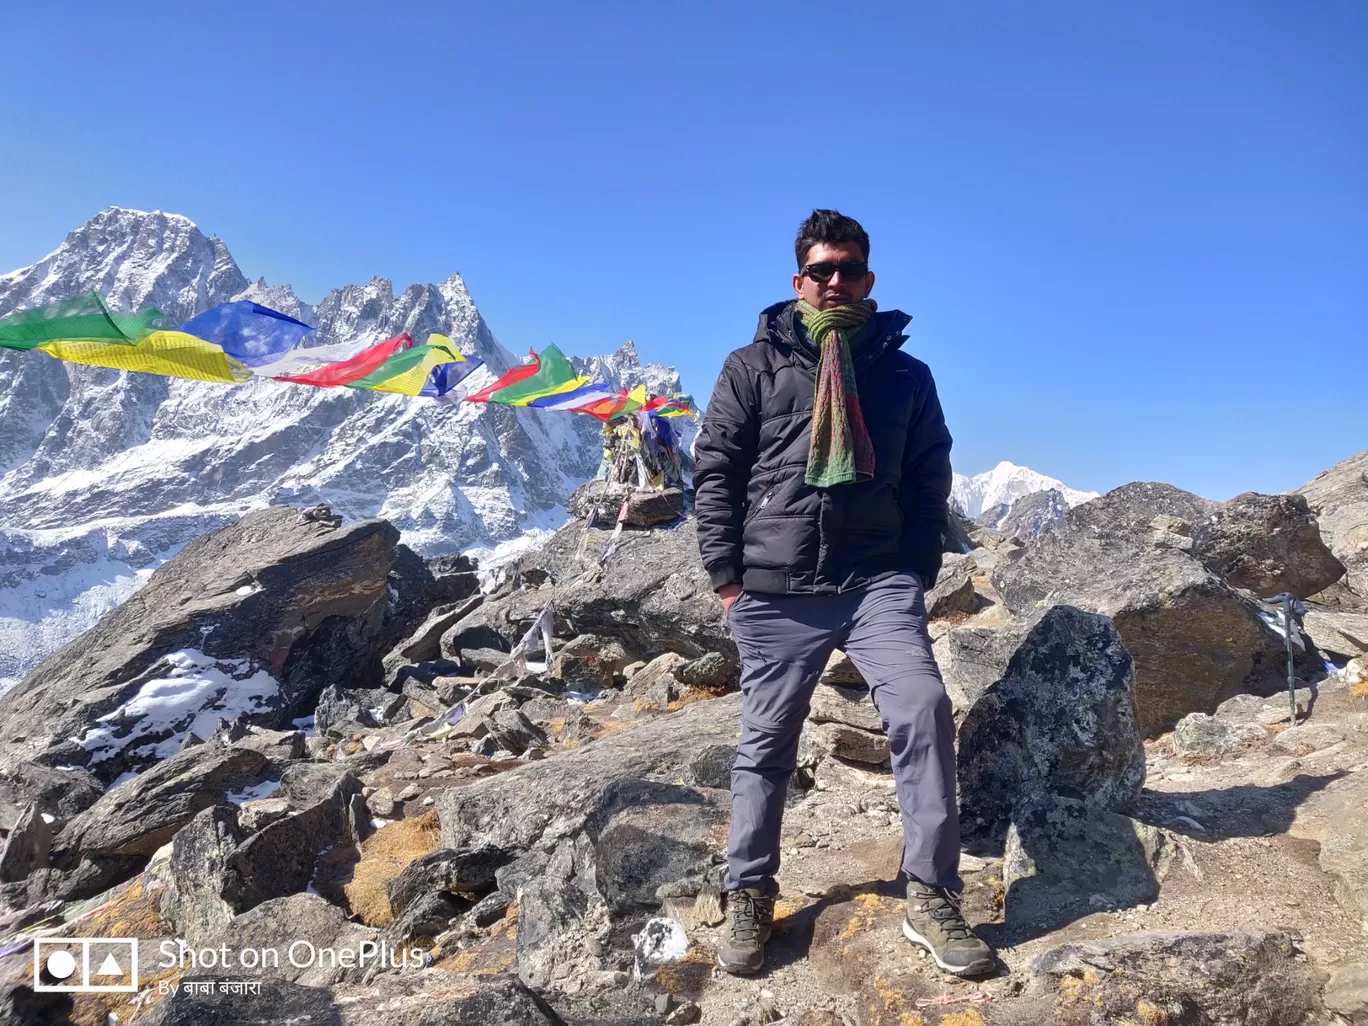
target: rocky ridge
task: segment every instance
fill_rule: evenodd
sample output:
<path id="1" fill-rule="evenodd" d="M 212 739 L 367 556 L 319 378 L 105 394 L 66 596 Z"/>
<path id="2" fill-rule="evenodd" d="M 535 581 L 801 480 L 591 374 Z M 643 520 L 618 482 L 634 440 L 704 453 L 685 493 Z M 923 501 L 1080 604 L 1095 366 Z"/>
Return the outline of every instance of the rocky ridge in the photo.
<path id="1" fill-rule="evenodd" d="M 634 524 L 612 543 L 614 497 L 587 488 L 570 504 L 580 514 L 541 547 L 522 554 L 489 593 L 472 593 L 474 569 L 414 555 L 382 520 L 324 526 L 274 506 L 188 545 L 130 602 L 0 700 L 0 904 L 0 1020 L 97 1023 L 130 1014 L 129 995 L 38 995 L 28 989 L 33 936 L 138 935 L 146 955 L 136 1021 L 365 1023 L 667 1023 L 992 1026 L 1029 1023 L 1320 1024 L 1364 1022 L 1367 946 L 1368 658 L 1304 661 L 1294 700 L 1248 672 L 1275 638 L 1259 595 L 1294 581 L 1313 613 L 1342 582 L 1312 505 L 1296 496 L 1244 496 L 1219 505 L 1162 485 L 1134 484 L 1077 507 L 1032 541 L 976 526 L 928 597 L 934 643 L 957 715 L 967 915 L 1002 955 L 997 974 L 972 982 L 946 978 L 899 937 L 899 817 L 878 715 L 850 662 L 834 656 L 814 697 L 785 819 L 777 922 L 764 978 L 746 981 L 712 971 L 722 920 L 718 883 L 739 710 L 735 651 L 701 569 L 683 495 L 630 503 Z M 403 952 L 396 961 L 254 969 L 156 965 L 159 941 L 177 936 L 198 947 L 262 948 L 306 939 L 317 948 Z M 151 715 L 175 657 L 194 638 L 207 658 L 194 688 L 175 689 L 177 718 Z M 170 985 L 224 979 L 259 981 L 262 994 L 231 1000 Z M 1201 652 L 1225 652 L 1230 691 L 1182 668 Z M 1161 679 L 1172 731 L 1153 720 L 1153 679 Z M 120 772 L 93 755 L 120 739 Z"/>

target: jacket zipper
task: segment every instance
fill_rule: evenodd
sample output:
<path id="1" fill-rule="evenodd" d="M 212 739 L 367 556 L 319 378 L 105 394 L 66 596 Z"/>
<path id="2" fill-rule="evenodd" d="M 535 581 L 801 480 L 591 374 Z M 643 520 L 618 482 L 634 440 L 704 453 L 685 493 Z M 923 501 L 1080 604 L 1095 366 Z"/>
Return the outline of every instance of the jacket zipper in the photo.
<path id="1" fill-rule="evenodd" d="M 753 519 L 763 511 L 769 503 L 777 490 L 777 486 L 769 489 L 762 497 L 759 503 L 748 512 L 747 517 L 747 521 Z"/>

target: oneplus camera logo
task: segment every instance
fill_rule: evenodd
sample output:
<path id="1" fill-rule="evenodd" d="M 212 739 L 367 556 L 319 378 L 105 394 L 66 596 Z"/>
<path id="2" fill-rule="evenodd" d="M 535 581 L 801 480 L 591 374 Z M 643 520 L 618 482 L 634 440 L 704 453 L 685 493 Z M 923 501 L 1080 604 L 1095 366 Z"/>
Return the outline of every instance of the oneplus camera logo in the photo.
<path id="1" fill-rule="evenodd" d="M 34 940 L 34 992 L 138 992 L 138 942 L 136 938 L 47 938 Z"/>

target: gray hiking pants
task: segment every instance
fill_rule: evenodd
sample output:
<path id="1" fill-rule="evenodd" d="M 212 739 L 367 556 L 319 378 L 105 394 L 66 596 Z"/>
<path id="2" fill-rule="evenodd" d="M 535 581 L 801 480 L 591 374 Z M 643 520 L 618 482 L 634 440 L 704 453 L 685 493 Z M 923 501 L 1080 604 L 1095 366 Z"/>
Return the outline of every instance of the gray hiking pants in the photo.
<path id="1" fill-rule="evenodd" d="M 866 680 L 887 734 L 905 841 L 902 870 L 923 882 L 960 890 L 953 714 L 927 634 L 923 586 L 917 574 L 905 573 L 886 578 L 860 590 L 838 595 L 780 595 L 744 592 L 729 609 L 728 620 L 741 657 L 743 702 L 742 734 L 732 775 L 732 807 L 725 888 L 765 887 L 779 868 L 781 819 L 789 780 L 796 765 L 799 740 L 816 682 L 834 648 L 842 648 Z"/>

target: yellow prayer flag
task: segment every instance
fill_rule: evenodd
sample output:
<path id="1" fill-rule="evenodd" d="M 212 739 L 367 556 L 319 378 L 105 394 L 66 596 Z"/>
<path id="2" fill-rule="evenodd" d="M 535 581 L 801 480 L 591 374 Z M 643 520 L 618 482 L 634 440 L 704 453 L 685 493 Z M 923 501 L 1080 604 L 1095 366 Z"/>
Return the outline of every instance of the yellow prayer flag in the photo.
<path id="1" fill-rule="evenodd" d="M 192 335 L 176 331 L 155 331 L 131 345 L 94 340 L 63 339 L 46 342 L 37 347 L 54 358 L 67 362 L 188 379 L 229 383 L 241 383 L 251 379 L 253 373 L 245 364 L 225 354 L 219 346 Z"/>

